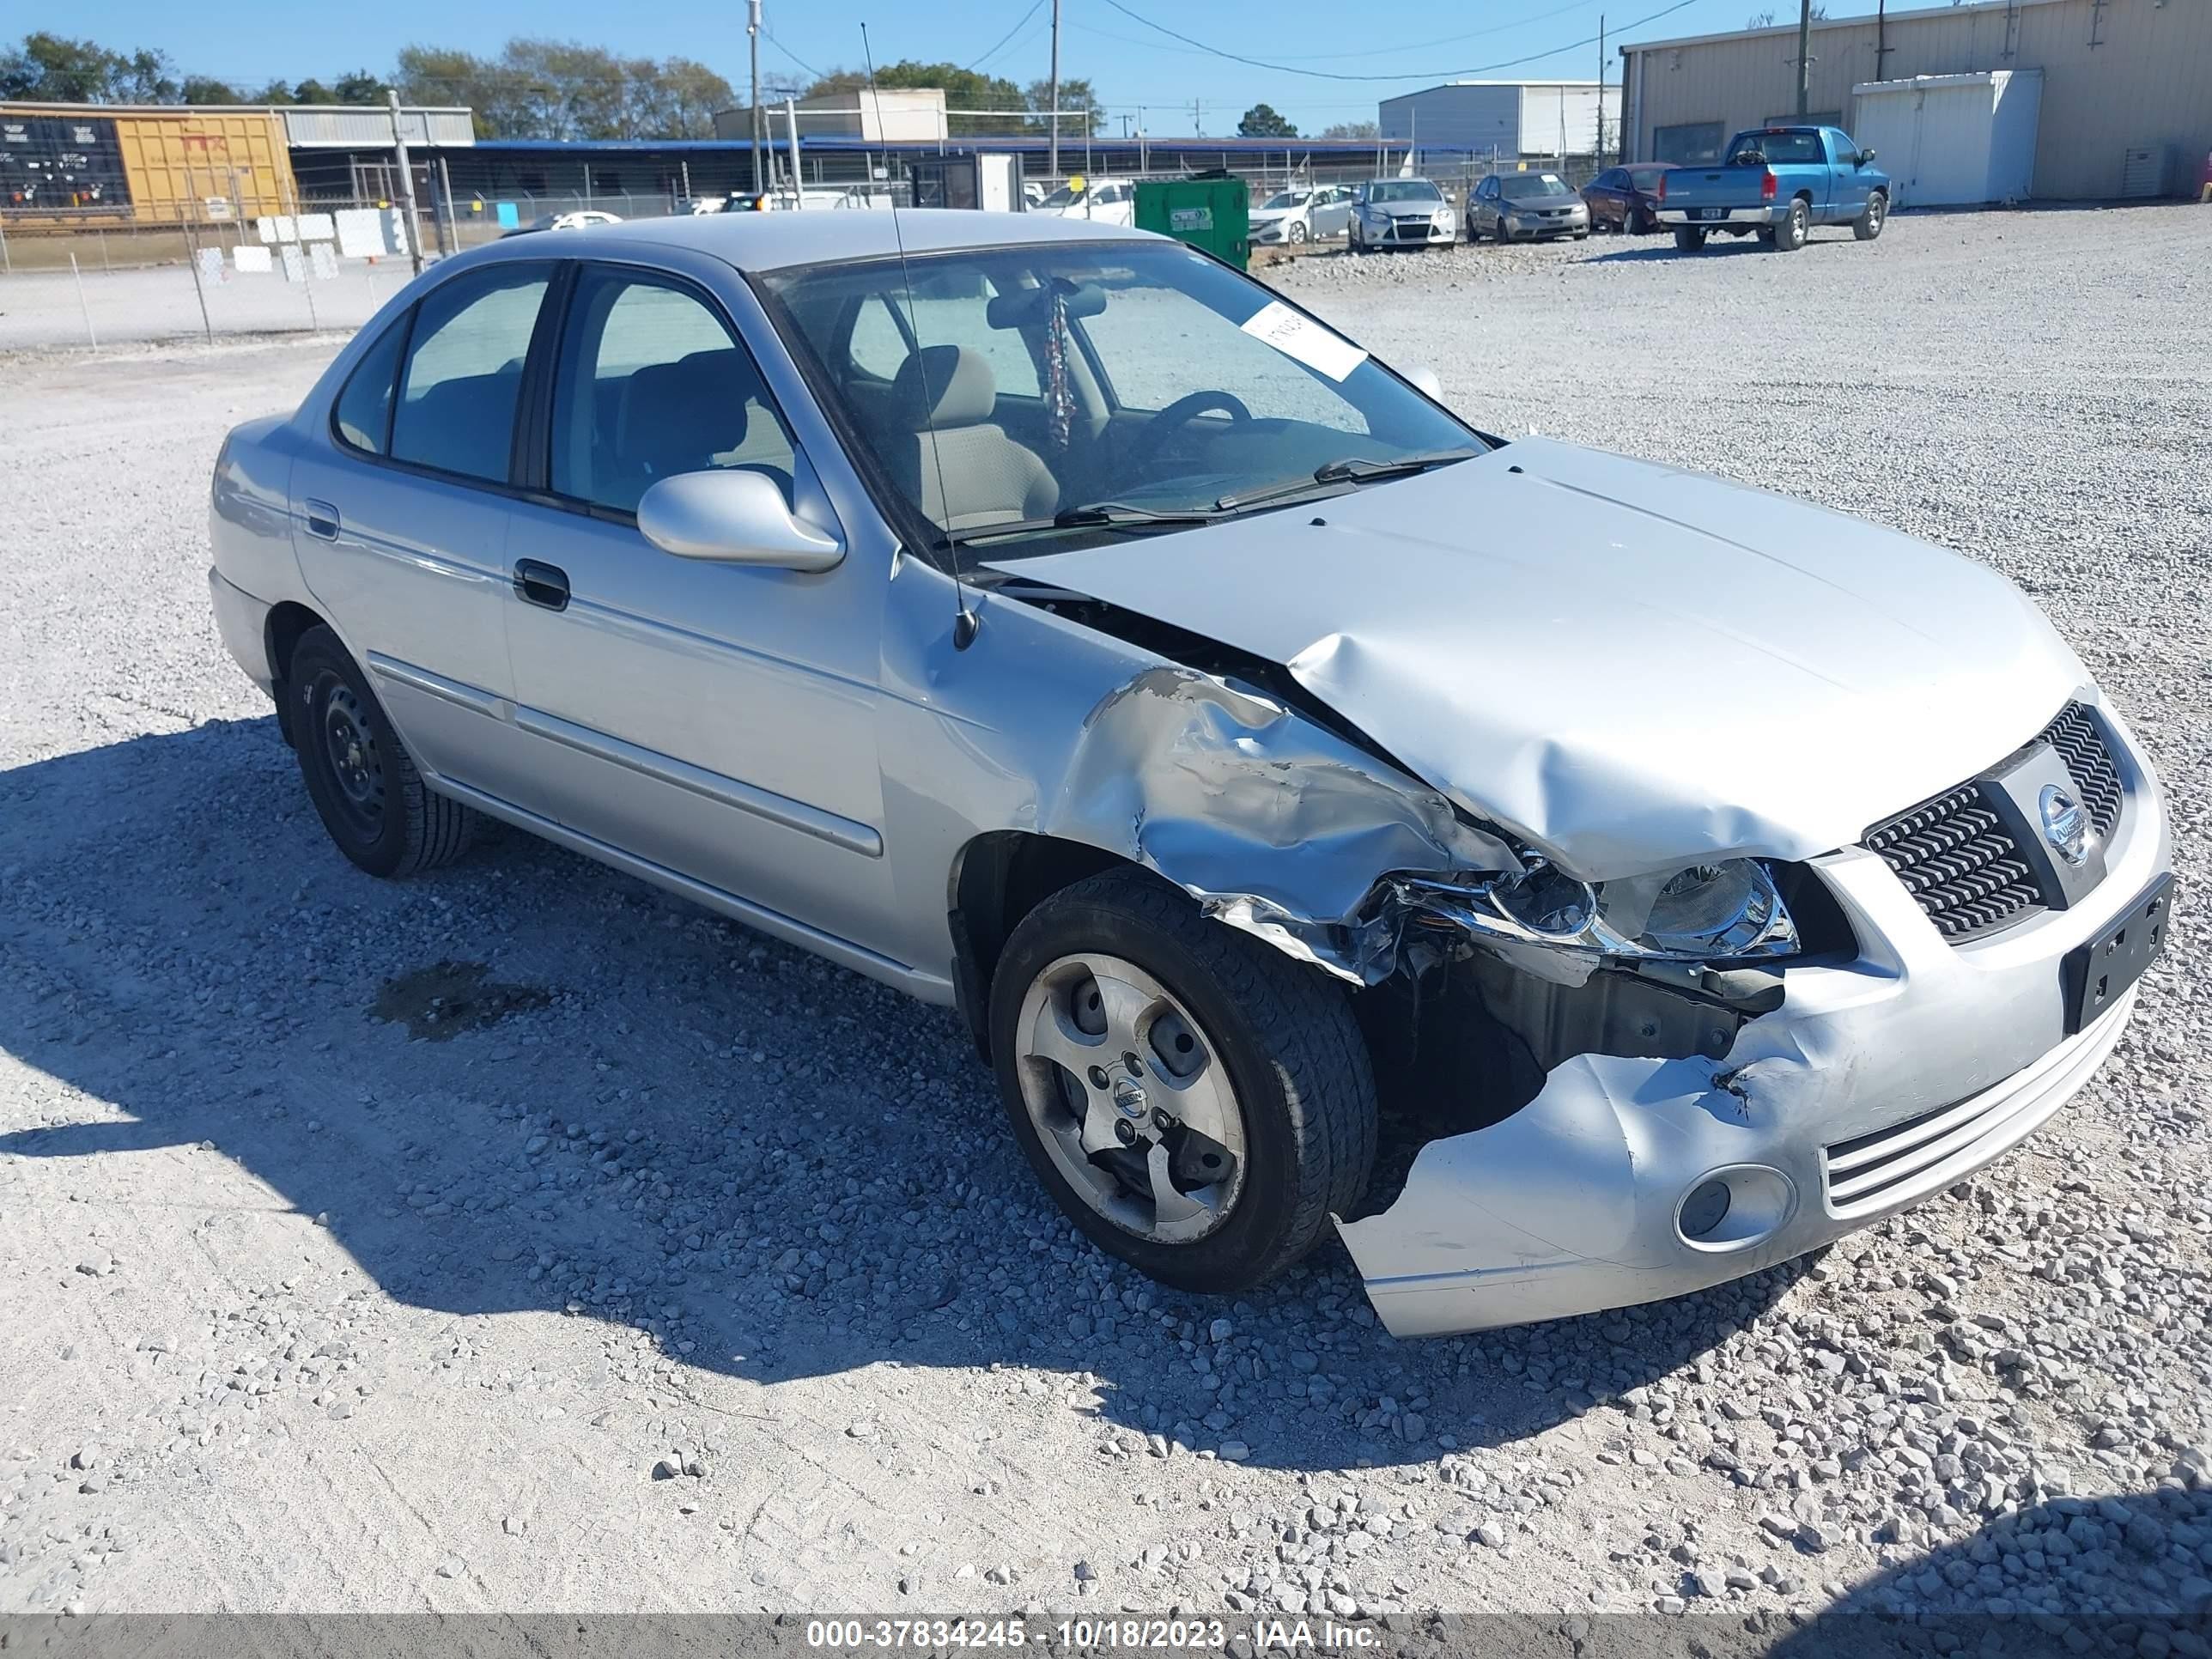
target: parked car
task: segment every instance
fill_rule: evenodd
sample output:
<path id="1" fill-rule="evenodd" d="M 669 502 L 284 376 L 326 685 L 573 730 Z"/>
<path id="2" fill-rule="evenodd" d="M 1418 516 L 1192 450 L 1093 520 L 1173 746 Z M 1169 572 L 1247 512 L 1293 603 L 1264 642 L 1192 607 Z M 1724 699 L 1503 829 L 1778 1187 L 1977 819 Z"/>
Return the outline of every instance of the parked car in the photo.
<path id="1" fill-rule="evenodd" d="M 1352 215 L 1353 191 L 1351 186 L 1326 185 L 1291 189 L 1277 193 L 1249 215 L 1250 240 L 1255 244 L 1297 244 L 1345 234 Z"/>
<path id="2" fill-rule="evenodd" d="M 1758 128 L 1735 134 L 1723 151 L 1729 161 L 1719 168 L 1678 167 L 1660 175 L 1655 197 L 1656 220 L 1674 228 L 1678 248 L 1695 252 L 1717 230 L 1741 238 L 1750 234 L 1779 252 L 1802 248 L 1814 226 L 1849 224 L 1858 240 L 1871 240 L 1881 235 L 1889 208 L 1889 179 L 1873 164 L 1875 151 L 1859 149 L 1849 135 L 1838 128 L 1807 125 Z"/>
<path id="3" fill-rule="evenodd" d="M 1455 216 L 1439 188 L 1429 179 L 1401 178 L 1370 181 L 1355 185 L 1346 228 L 1352 252 L 1452 243 L 1455 239 Z"/>
<path id="4" fill-rule="evenodd" d="M 1552 240 L 1564 235 L 1583 240 L 1589 234 L 1589 215 L 1582 200 L 1556 173 L 1534 172 L 1490 175 L 1470 191 L 1467 205 L 1467 234 L 1471 243 L 1487 233 L 1501 241 Z"/>
<path id="5" fill-rule="evenodd" d="M 1609 229 L 1639 235 L 1655 229 L 1659 176 L 1673 169 L 1670 162 L 1645 162 L 1605 170 L 1581 191 L 1591 229 Z"/>
<path id="6" fill-rule="evenodd" d="M 1231 1293 L 1283 1269 L 1334 1225 L 1392 1331 L 1473 1329 L 1652 1300 L 1767 1267 L 1950 1188 L 2029 1134 L 2081 1087 L 2117 1042 L 2165 930 L 2172 852 L 2161 789 L 2124 723 L 2036 606 L 1991 567 L 1804 501 L 1556 441 L 1489 438 L 1290 300 L 1169 239 L 1073 220 L 939 211 L 887 214 L 727 214 L 488 244 L 427 270 L 339 353 L 296 410 L 234 428 L 214 465 L 210 592 L 222 639 L 275 705 L 314 809 L 340 853 L 373 876 L 407 876 L 459 856 L 487 818 L 516 826 L 959 1014 L 994 1070 L 1012 1129 L 1039 1182 L 1097 1246 L 1176 1286 Z M 1431 1140 L 1372 1193 L 1379 1090 L 1401 1091 Z M 904 1139 L 939 1133 L 942 1086 L 884 1096 L 904 1123 L 876 1177 L 896 1191 Z M 981 1204 L 961 1250 L 1007 1249 Z M 749 1083 L 748 1117 L 774 1128 L 781 1100 Z"/>
<path id="7" fill-rule="evenodd" d="M 551 230 L 570 230 L 623 223 L 620 216 L 612 213 L 596 210 L 576 210 L 544 215 L 505 233 L 505 236 L 515 236 Z"/>
<path id="8" fill-rule="evenodd" d="M 1052 191 L 1031 211 L 1049 216 L 1079 218 L 1104 226 L 1127 228 L 1133 223 L 1133 183 L 1121 179 L 1085 179 L 1080 190 L 1069 184 Z"/>

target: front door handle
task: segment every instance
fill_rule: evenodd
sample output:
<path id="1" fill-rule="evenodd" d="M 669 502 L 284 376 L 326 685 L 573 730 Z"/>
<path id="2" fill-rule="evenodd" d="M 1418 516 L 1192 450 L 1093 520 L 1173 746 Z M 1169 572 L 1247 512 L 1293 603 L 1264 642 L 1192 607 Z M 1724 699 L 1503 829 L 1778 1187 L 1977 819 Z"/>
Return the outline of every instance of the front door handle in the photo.
<path id="1" fill-rule="evenodd" d="M 340 526 L 340 516 L 337 507 L 325 501 L 310 499 L 304 501 L 306 527 L 309 534 L 321 539 L 337 540 Z"/>
<path id="2" fill-rule="evenodd" d="M 517 595 L 525 601 L 555 611 L 563 611 L 570 599 L 570 584 L 566 572 L 554 565 L 525 558 L 516 562 L 513 574 L 513 586 Z"/>

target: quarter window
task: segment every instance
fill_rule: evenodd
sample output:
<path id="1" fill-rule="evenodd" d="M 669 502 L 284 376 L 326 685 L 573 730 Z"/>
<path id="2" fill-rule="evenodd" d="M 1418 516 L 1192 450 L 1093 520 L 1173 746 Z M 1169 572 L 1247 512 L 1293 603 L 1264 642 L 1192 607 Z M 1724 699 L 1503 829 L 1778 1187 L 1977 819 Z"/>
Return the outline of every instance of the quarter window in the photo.
<path id="1" fill-rule="evenodd" d="M 419 303 L 392 423 L 392 457 L 470 477 L 507 482 L 521 374 L 549 278 L 544 268 L 490 270 L 443 284 Z"/>
<path id="2" fill-rule="evenodd" d="M 648 487 L 666 477 L 718 468 L 745 468 L 769 476 L 791 501 L 794 447 L 750 356 L 708 305 L 682 287 L 596 267 L 583 274 L 571 306 L 555 386 L 550 483 L 560 495 L 631 513 Z"/>
<path id="3" fill-rule="evenodd" d="M 388 328 L 360 361 L 338 396 L 334 410 L 334 422 L 342 441 L 351 447 L 378 456 L 386 453 L 390 430 L 392 397 L 406 327 L 404 319 Z"/>

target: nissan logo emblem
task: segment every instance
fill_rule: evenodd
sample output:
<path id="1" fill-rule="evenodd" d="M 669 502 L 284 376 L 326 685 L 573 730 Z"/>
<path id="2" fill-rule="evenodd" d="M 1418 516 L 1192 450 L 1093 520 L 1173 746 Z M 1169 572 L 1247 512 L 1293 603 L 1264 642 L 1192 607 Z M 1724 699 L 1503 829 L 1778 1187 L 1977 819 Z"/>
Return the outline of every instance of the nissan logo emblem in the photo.
<path id="1" fill-rule="evenodd" d="M 2055 785 L 2045 785 L 2040 793 L 2039 807 L 2044 838 L 2069 865 L 2080 866 L 2086 858 L 2088 827 L 2087 817 L 2083 807 L 2067 792 Z"/>

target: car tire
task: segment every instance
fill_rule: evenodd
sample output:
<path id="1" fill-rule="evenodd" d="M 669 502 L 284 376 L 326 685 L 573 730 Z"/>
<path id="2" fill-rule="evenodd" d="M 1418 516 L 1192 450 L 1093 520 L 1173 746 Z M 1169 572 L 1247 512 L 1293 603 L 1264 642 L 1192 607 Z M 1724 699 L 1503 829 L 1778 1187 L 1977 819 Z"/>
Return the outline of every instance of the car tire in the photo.
<path id="1" fill-rule="evenodd" d="M 1707 233 L 1702 228 L 1683 227 L 1674 229 L 1674 240 L 1677 250 L 1686 252 L 1698 252 L 1705 246 Z"/>
<path id="2" fill-rule="evenodd" d="M 1879 237 L 1887 221 L 1887 205 L 1886 192 L 1876 191 L 1870 194 L 1866 210 L 1853 224 L 1853 233 L 1856 239 L 1862 241 L 1870 241 Z"/>
<path id="3" fill-rule="evenodd" d="M 1218 1295 L 1251 1289 L 1292 1265 L 1364 1194 L 1375 1154 L 1377 1109 L 1369 1055 L 1343 988 L 1252 937 L 1204 917 L 1189 897 L 1144 872 L 1117 869 L 1083 880 L 1044 900 L 1015 927 L 994 973 L 990 1024 L 994 1067 L 1015 1135 L 1036 1176 L 1073 1223 L 1100 1248 L 1158 1280 L 1187 1291 Z M 1233 1116 L 1236 1135 L 1207 1136 L 1196 1125 L 1225 1126 Z M 1072 1055 L 1083 1074 L 1041 1050 Z M 1163 1098 L 1174 1109 L 1166 1127 L 1157 1115 Z M 1205 1181 L 1224 1161 L 1231 1173 Z"/>
<path id="4" fill-rule="evenodd" d="M 1802 198 L 1794 198 L 1790 204 L 1784 221 L 1764 234 L 1771 246 L 1777 252 L 1796 252 L 1803 246 L 1809 235 L 1809 209 Z"/>
<path id="5" fill-rule="evenodd" d="M 1308 228 L 1303 222 L 1293 221 L 1287 227 L 1285 233 L 1285 240 L 1292 244 L 1304 244 L 1309 239 Z"/>
<path id="6" fill-rule="evenodd" d="M 327 626 L 318 626 L 302 635 L 292 653 L 285 677 L 285 692 L 293 701 L 289 723 L 305 786 L 327 831 L 343 855 L 364 872 L 380 877 L 404 877 L 447 864 L 467 850 L 484 822 L 477 812 L 428 787 L 350 653 Z"/>
<path id="7" fill-rule="evenodd" d="M 1646 234 L 1651 228 L 1644 220 L 1644 210 L 1639 206 L 1632 205 L 1625 210 L 1620 227 L 1622 234 L 1633 235 Z"/>

